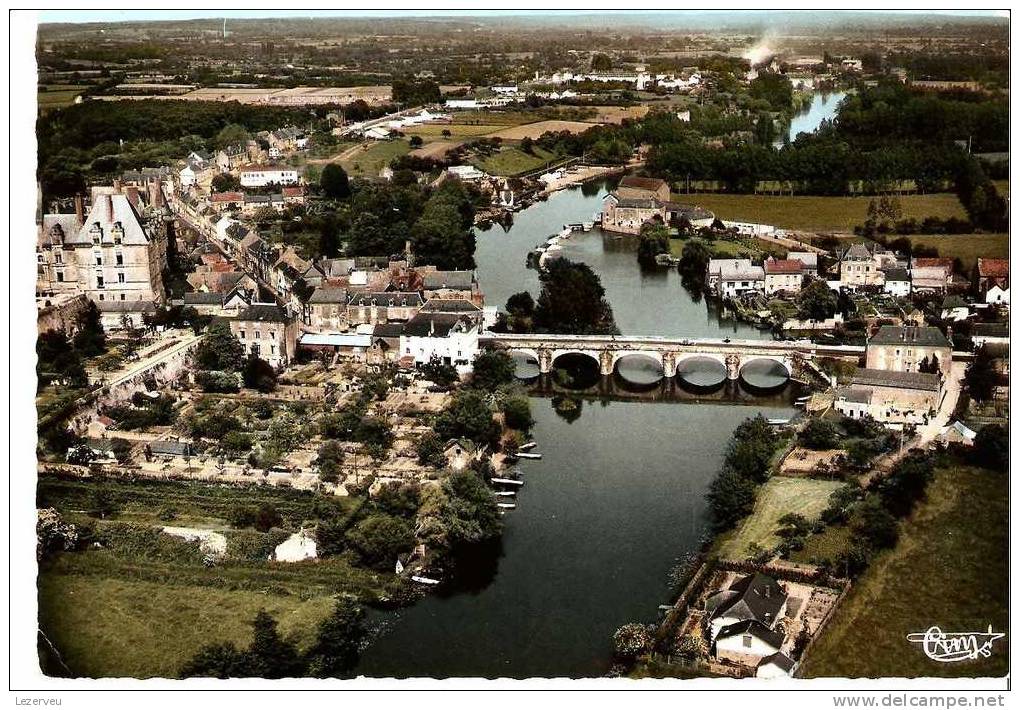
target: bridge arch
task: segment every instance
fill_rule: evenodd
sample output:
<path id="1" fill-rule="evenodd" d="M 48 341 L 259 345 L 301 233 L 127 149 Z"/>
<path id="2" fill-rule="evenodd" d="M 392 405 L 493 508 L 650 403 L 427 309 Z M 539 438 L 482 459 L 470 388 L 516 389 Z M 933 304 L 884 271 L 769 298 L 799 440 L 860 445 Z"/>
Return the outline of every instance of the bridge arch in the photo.
<path id="1" fill-rule="evenodd" d="M 664 361 L 663 353 L 656 351 L 631 351 L 626 350 L 612 352 L 612 369 L 615 374 L 634 384 L 644 385 L 659 381 L 667 376 L 667 365 Z M 658 371 L 657 376 L 642 377 L 638 378 L 628 377 L 621 369 L 621 365 L 625 366 L 629 363 L 636 365 L 652 363 Z"/>
<path id="2" fill-rule="evenodd" d="M 518 378 L 525 379 L 530 379 L 536 375 L 525 371 L 528 369 L 521 366 L 533 363 L 537 370 L 537 374 L 541 374 L 543 364 L 540 354 L 537 349 L 523 347 L 519 348 L 514 347 L 504 350 L 514 359 L 515 369 L 515 374 Z M 521 358 L 525 361 L 521 363 Z"/>
<path id="3" fill-rule="evenodd" d="M 763 355 L 750 355 L 741 359 L 741 372 L 743 372 L 744 368 L 754 363 L 769 362 L 778 364 L 784 369 L 788 377 L 793 377 L 793 367 L 789 358 L 779 356 Z"/>

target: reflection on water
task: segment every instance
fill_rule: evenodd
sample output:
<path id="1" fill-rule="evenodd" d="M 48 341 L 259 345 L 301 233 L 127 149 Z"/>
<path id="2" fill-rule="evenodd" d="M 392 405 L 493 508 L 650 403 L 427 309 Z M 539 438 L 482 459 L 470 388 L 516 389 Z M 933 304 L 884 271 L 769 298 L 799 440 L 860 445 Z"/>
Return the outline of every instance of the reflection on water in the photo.
<path id="1" fill-rule="evenodd" d="M 792 142 L 801 133 L 811 133 L 818 129 L 823 120 L 831 120 L 835 117 L 839 104 L 848 92 L 833 92 L 831 93 L 815 93 L 807 107 L 793 117 L 789 125 L 785 138 L 785 142 Z M 776 147 L 783 145 L 784 141 L 782 138 L 777 142 Z"/>

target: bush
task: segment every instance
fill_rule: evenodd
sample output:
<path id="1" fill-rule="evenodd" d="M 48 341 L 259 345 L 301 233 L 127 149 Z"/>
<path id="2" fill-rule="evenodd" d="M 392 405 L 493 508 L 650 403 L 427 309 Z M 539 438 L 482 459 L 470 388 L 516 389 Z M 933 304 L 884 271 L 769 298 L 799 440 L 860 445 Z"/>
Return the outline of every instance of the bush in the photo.
<path id="1" fill-rule="evenodd" d="M 534 424 L 529 400 L 525 396 L 507 398 L 503 403 L 503 412 L 506 426 L 510 428 L 523 432 L 529 431 Z"/>
<path id="2" fill-rule="evenodd" d="M 204 392 L 215 393 L 238 393 L 240 388 L 236 374 L 220 371 L 200 371 L 195 374 L 195 381 Z"/>
<path id="3" fill-rule="evenodd" d="M 984 427 L 978 432 L 974 442 L 974 458 L 979 465 L 997 472 L 1006 472 L 1008 468 L 1009 446 L 1009 435 L 1007 429 L 997 424 L 991 424 Z"/>
<path id="4" fill-rule="evenodd" d="M 799 434 L 799 441 L 804 447 L 814 450 L 826 450 L 836 448 L 839 442 L 839 431 L 834 423 L 827 419 L 813 417 Z"/>
<path id="5" fill-rule="evenodd" d="M 272 366 L 267 362 L 257 357 L 249 357 L 245 362 L 244 367 L 242 372 L 242 376 L 245 387 L 255 389 L 263 393 L 271 392 L 276 389 L 277 380 L 276 373 Z"/>
<path id="6" fill-rule="evenodd" d="M 419 463 L 424 466 L 428 466 L 439 469 L 445 467 L 446 461 L 443 451 L 444 447 L 444 442 L 433 432 L 428 432 L 420 436 L 416 444 L 416 449 Z"/>
<path id="7" fill-rule="evenodd" d="M 364 519 L 346 534 L 350 545 L 355 549 L 363 563 L 377 569 L 390 569 L 395 563 L 398 554 L 408 550 L 413 546 L 414 540 L 411 526 L 406 520 L 385 514 L 375 514 Z"/>
<path id="8" fill-rule="evenodd" d="M 618 628 L 613 637 L 614 654 L 619 660 L 632 661 L 642 654 L 649 650 L 653 637 L 647 626 L 639 623 L 629 623 Z"/>

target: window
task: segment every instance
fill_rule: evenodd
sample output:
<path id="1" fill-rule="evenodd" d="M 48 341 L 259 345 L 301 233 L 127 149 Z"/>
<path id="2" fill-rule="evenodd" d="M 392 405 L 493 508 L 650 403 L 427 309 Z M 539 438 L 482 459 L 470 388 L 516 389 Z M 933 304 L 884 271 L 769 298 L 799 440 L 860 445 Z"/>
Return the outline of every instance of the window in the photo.
<path id="1" fill-rule="evenodd" d="M 97 288 L 101 289 L 104 288 L 104 278 L 102 275 L 98 275 L 97 278 Z"/>
<path id="2" fill-rule="evenodd" d="M 119 272 L 118 275 L 118 283 L 125 283 L 125 275 L 123 272 Z"/>
<path id="3" fill-rule="evenodd" d="M 257 340 L 261 339 L 261 335 L 259 331 L 255 331 L 254 336 L 255 339 Z"/>
<path id="4" fill-rule="evenodd" d="M 270 331 L 269 335 L 270 339 L 276 340 L 275 339 L 275 331 Z"/>
<path id="5" fill-rule="evenodd" d="M 56 272 L 56 279 L 59 283 L 64 281 L 64 276 L 63 272 Z"/>
<path id="6" fill-rule="evenodd" d="M 743 648 L 752 648 L 752 639 L 753 637 L 749 634 L 745 634 L 743 637 Z"/>
<path id="7" fill-rule="evenodd" d="M 115 262 L 117 266 L 123 265 L 124 262 L 122 253 L 117 253 L 115 258 Z"/>
<path id="8" fill-rule="evenodd" d="M 124 301 L 125 299 L 126 301 L 125 295 L 126 294 L 122 293 L 120 295 L 120 300 Z"/>
<path id="9" fill-rule="evenodd" d="M 105 299 L 104 293 L 99 295 L 99 300 L 102 301 L 106 300 Z"/>
<path id="10" fill-rule="evenodd" d="M 37 253 L 37 263 L 42 264 L 44 263 L 44 257 L 42 253 Z"/>
<path id="11" fill-rule="evenodd" d="M 95 264 L 98 266 L 102 266 L 103 262 L 102 260 L 102 256 L 100 254 L 96 254 L 95 257 Z"/>
<path id="12" fill-rule="evenodd" d="M 270 352 L 271 354 L 275 354 L 276 353 L 275 344 L 271 344 L 270 347 Z"/>
<path id="13" fill-rule="evenodd" d="M 239 338 L 242 340 L 246 339 L 245 338 L 245 332 L 246 331 L 243 330 L 239 331 Z"/>
<path id="14" fill-rule="evenodd" d="M 62 264 L 62 252 L 58 251 L 56 252 L 55 253 L 55 263 L 60 264 Z"/>

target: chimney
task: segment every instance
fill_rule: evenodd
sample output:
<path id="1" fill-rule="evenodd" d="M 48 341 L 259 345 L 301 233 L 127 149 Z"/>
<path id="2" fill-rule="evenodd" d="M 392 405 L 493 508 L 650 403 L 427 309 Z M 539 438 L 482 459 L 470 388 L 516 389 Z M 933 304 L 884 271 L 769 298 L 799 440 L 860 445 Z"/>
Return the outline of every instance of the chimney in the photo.
<path id="1" fill-rule="evenodd" d="M 84 205 L 82 193 L 77 193 L 74 197 L 74 203 L 75 213 L 78 224 L 84 224 Z"/>
<path id="2" fill-rule="evenodd" d="M 158 178 L 149 183 L 152 187 L 152 194 L 150 198 L 151 206 L 158 209 L 164 207 L 164 196 L 162 190 L 162 180 Z"/>
<path id="3" fill-rule="evenodd" d="M 106 204 L 107 221 L 112 221 L 114 217 L 114 210 L 113 205 L 112 194 L 107 194 L 103 196 Z"/>
<path id="4" fill-rule="evenodd" d="M 122 191 L 122 187 L 121 180 L 118 178 L 114 178 L 113 183 L 114 190 L 118 193 Z"/>
<path id="5" fill-rule="evenodd" d="M 126 194 L 129 202 L 137 209 L 139 209 L 139 190 L 137 186 L 132 185 L 126 187 Z"/>

